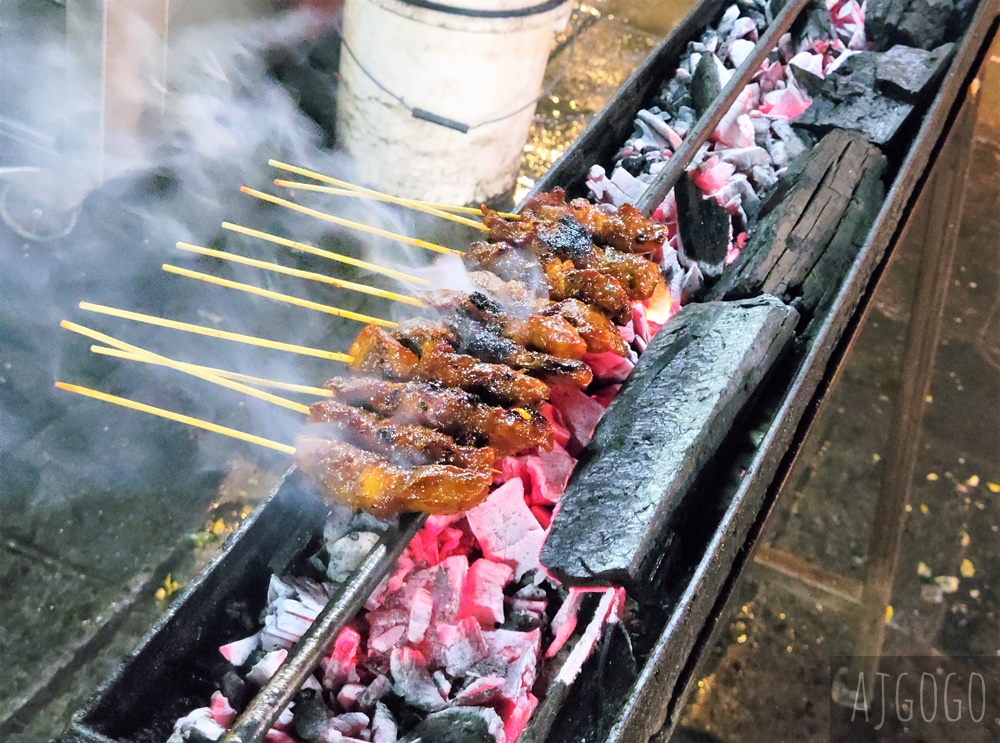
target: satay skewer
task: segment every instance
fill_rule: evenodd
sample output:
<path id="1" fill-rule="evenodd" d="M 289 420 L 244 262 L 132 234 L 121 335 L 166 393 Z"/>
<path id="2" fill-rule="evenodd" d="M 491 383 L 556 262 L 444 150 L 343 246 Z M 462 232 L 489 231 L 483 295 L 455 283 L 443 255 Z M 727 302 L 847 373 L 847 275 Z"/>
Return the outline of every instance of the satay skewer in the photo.
<path id="1" fill-rule="evenodd" d="M 272 159 L 267 162 L 272 167 L 350 190 L 381 196 L 389 196 L 388 194 L 325 175 L 314 171 Z M 397 197 L 389 197 L 408 204 L 415 204 L 444 211 L 482 216 L 482 210 L 474 207 L 460 206 L 429 201 Z M 513 219 L 517 220 L 521 218 L 520 214 L 505 212 L 497 212 L 498 215 L 507 219 Z"/>
<path id="2" fill-rule="evenodd" d="M 175 246 L 181 250 L 279 273 L 331 285 L 335 287 L 379 297 L 421 308 L 428 306 L 424 302 L 416 298 L 364 284 L 345 280 L 315 272 L 302 270 L 223 251 L 215 250 L 179 241 Z"/>
<path id="3" fill-rule="evenodd" d="M 273 291 L 260 288 L 253 285 L 221 278 L 213 275 L 182 268 L 168 264 L 163 264 L 162 269 L 167 272 L 220 286 L 237 290 L 289 304 L 360 322 L 391 328 L 398 327 L 398 323 L 369 315 L 355 312 Z"/>
<path id="4" fill-rule="evenodd" d="M 427 279 L 352 257 L 323 249 L 304 243 L 246 227 L 229 222 L 223 222 L 221 226 L 227 230 L 260 239 L 296 250 L 332 260 L 393 278 L 404 283 L 423 284 L 428 285 L 432 283 Z"/>
<path id="5" fill-rule="evenodd" d="M 443 254 L 455 254 L 459 255 L 464 252 L 416 238 L 411 237 L 343 218 L 303 206 L 287 200 L 241 185 L 241 192 L 259 199 L 326 221 L 361 232 L 389 239 Z"/>
<path id="6" fill-rule="evenodd" d="M 328 389 L 299 384 L 274 380 L 198 364 L 187 364 L 189 365 L 224 378 L 247 383 L 258 387 L 271 388 L 297 393 L 323 397 L 333 397 L 333 393 Z M 108 347 L 93 345 L 89 348 L 93 353 L 143 363 L 160 364 L 160 362 L 130 352 Z"/>
<path id="7" fill-rule="evenodd" d="M 329 360 L 351 363 L 353 359 L 349 354 L 271 340 L 169 319 L 132 311 L 81 301 L 78 306 L 83 310 L 147 324 L 250 345 Z"/>
<path id="8" fill-rule="evenodd" d="M 400 198 L 360 188 L 340 188 L 279 179 L 275 179 L 273 183 L 277 186 L 297 190 L 316 192 L 330 195 L 371 200 L 394 204 L 435 216 L 482 231 L 488 232 L 489 228 L 481 222 L 466 218 L 435 207 L 425 205 L 415 201 Z"/>
<path id="9" fill-rule="evenodd" d="M 288 454 L 295 454 L 295 447 L 197 418 L 114 395 L 97 391 L 78 385 L 56 381 L 55 386 L 60 389 L 171 420 L 276 450 Z"/>
<path id="10" fill-rule="evenodd" d="M 309 414 L 309 407 L 300 403 L 246 385 L 239 382 L 223 378 L 197 365 L 176 361 L 139 347 L 122 341 L 84 326 L 64 320 L 60 323 L 63 328 L 130 353 L 143 360 L 170 368 L 247 395 L 305 414 Z"/>

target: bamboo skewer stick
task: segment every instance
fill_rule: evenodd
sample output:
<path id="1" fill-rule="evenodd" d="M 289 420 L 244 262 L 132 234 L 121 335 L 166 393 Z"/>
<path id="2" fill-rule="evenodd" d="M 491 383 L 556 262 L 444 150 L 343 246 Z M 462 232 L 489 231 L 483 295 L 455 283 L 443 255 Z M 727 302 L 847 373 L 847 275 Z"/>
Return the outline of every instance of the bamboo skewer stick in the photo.
<path id="1" fill-rule="evenodd" d="M 77 385 L 56 381 L 55 386 L 60 389 L 171 420 L 259 445 L 288 454 L 295 454 L 295 447 L 207 421 L 117 396 L 101 392 Z"/>
<path id="2" fill-rule="evenodd" d="M 244 382 L 260 387 L 268 387 L 298 393 L 324 397 L 333 397 L 334 393 L 326 389 L 294 383 L 284 382 L 197 364 L 189 364 L 189 365 L 224 378 Z M 112 348 L 93 345 L 89 349 L 95 354 L 108 356 L 145 363 L 160 364 L 156 361 L 136 354 Z"/>
<path id="3" fill-rule="evenodd" d="M 398 327 L 398 323 L 368 315 L 339 308 L 260 288 L 252 285 L 221 278 L 213 275 L 190 270 L 164 263 L 161 268 L 166 272 L 237 290 L 289 304 L 365 323 L 378 325 L 383 327 L 392 328 Z"/>
<path id="4" fill-rule="evenodd" d="M 332 215 L 294 203 L 290 201 L 241 185 L 241 192 L 280 206 L 342 226 L 366 233 L 390 239 L 443 254 L 462 254 L 462 251 L 449 248 L 416 238 L 413 238 L 386 230 Z"/>
<path id="5" fill-rule="evenodd" d="M 329 360 L 351 363 L 352 357 L 347 354 L 261 338 L 158 317 L 141 313 L 81 301 L 79 307 L 83 310 L 166 328 L 173 329 L 225 340 Z"/>
<path id="6" fill-rule="evenodd" d="M 376 264 L 349 256 L 329 251 L 310 245 L 228 222 L 223 222 L 222 227 L 228 230 L 267 241 L 297 250 L 367 270 L 393 278 L 405 283 L 424 284 L 431 284 L 429 280 L 411 274 L 380 266 Z"/>
<path id="7" fill-rule="evenodd" d="M 340 279 L 315 272 L 301 270 L 222 251 L 206 248 L 183 242 L 177 242 L 176 247 L 181 250 L 242 264 L 313 281 L 324 283 L 340 288 L 367 294 L 418 307 L 426 307 L 425 303 L 416 298 L 358 283 Z"/>
<path id="8" fill-rule="evenodd" d="M 482 223 L 415 201 L 396 197 L 372 191 L 368 189 L 344 187 L 340 188 L 278 179 L 274 179 L 274 185 L 281 187 L 347 197 L 374 200 L 398 205 L 445 219 L 488 233 L 489 228 Z"/>
<path id="9" fill-rule="evenodd" d="M 390 196 L 372 189 L 357 185 L 310 170 L 272 159 L 267 162 L 272 167 L 343 188 L 380 196 Z M 482 216 L 482 211 L 478 208 L 445 204 L 421 200 L 400 198 L 400 200 L 409 204 L 416 204 L 444 211 Z M 522 215 L 506 212 L 497 212 L 498 216 L 508 219 L 520 220 Z"/>
<path id="10" fill-rule="evenodd" d="M 177 370 L 238 392 L 305 414 L 309 414 L 309 407 L 304 405 L 243 384 L 239 382 L 223 378 L 197 365 L 176 361 L 77 324 L 63 320 L 60 327 L 128 352 L 143 360 Z"/>

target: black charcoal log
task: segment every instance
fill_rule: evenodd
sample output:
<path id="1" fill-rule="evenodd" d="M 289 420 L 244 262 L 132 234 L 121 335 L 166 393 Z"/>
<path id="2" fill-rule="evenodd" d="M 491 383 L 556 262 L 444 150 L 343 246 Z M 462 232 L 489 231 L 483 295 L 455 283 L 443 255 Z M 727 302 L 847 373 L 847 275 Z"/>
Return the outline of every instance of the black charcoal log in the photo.
<path id="1" fill-rule="evenodd" d="M 730 215 L 714 198 L 706 197 L 687 174 L 682 174 L 675 187 L 678 228 L 685 258 L 696 263 L 705 277 L 713 278 L 721 274 L 728 250 L 731 227 Z"/>
<path id="2" fill-rule="evenodd" d="M 881 178 L 887 163 L 880 150 L 855 134 L 836 130 L 823 138 L 812 151 L 795 162 L 776 191 L 765 204 L 755 231 L 737 259 L 709 291 L 708 299 L 742 299 L 769 293 L 795 305 L 804 316 L 810 316 L 828 299 L 830 286 L 838 286 L 847 264 L 853 260 L 884 199 L 884 189 Z"/>
<path id="3" fill-rule="evenodd" d="M 720 94 L 722 88 L 714 53 L 702 53 L 691 79 L 691 98 L 694 110 L 698 117 L 702 116 L 713 104 Z"/>
<path id="4" fill-rule="evenodd" d="M 947 43 L 931 51 L 900 45 L 894 46 L 886 52 L 879 55 L 876 61 L 876 80 L 881 91 L 900 100 L 916 102 L 922 99 L 939 82 L 951 61 L 955 44 Z"/>
<path id="5" fill-rule="evenodd" d="M 771 296 L 740 302 L 713 302 L 686 306 L 656 335 L 607 412 L 583 454 L 563 496 L 541 555 L 542 564 L 558 579 L 570 585 L 624 584 L 635 587 L 660 555 L 660 545 L 671 541 L 669 523 L 696 476 L 732 427 L 735 418 L 793 334 L 798 313 Z"/>
<path id="6" fill-rule="evenodd" d="M 953 0 L 868 0 L 865 16 L 865 27 L 867 40 L 873 43 L 875 51 L 885 51 L 897 43 L 929 50 L 954 39 L 947 38 L 948 30 L 953 26 L 952 17 L 959 12 Z"/>
<path id="7" fill-rule="evenodd" d="M 877 68 L 880 55 L 873 52 L 861 52 L 850 57 L 839 68 L 824 79 L 818 90 L 812 91 L 814 101 L 807 110 L 795 120 L 795 125 L 823 134 L 839 128 L 860 133 L 873 143 L 883 145 L 891 141 L 915 109 L 912 103 L 891 98 L 881 92 L 877 86 Z"/>
<path id="8" fill-rule="evenodd" d="M 398 743 L 496 743 L 497 726 L 502 732 L 503 726 L 502 721 L 491 708 L 467 707 L 458 707 L 429 715 L 404 737 Z"/>

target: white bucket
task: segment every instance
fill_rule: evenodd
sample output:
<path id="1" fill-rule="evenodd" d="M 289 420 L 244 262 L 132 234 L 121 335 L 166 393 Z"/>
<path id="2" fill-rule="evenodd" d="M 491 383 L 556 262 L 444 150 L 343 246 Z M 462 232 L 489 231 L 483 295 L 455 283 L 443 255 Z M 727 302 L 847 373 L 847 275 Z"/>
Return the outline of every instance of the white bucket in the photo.
<path id="1" fill-rule="evenodd" d="M 356 159 L 361 178 L 378 189 L 399 196 L 456 204 L 478 203 L 511 190 L 516 180 L 523 148 L 531 125 L 554 33 L 565 27 L 572 7 L 569 0 L 445 0 L 447 4 L 422 0 L 347 0 L 345 5 L 338 99 L 338 136 L 341 146 Z M 412 108 L 470 126 L 465 133 L 412 116 Z"/>

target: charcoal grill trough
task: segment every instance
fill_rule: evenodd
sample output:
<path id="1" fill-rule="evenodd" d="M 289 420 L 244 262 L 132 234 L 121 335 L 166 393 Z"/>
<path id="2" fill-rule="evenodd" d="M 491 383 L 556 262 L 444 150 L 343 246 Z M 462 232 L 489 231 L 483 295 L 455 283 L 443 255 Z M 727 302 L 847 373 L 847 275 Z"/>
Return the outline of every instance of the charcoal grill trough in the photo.
<path id="1" fill-rule="evenodd" d="M 944 138 L 948 134 L 997 24 L 996 3 L 981 2 L 927 81 L 923 94 L 912 94 L 896 134 L 881 141 L 870 132 L 849 132 L 831 124 L 838 102 L 830 97 L 826 119 L 813 118 L 810 131 L 818 140 L 765 202 L 751 242 L 702 299 L 672 319 L 641 358 L 575 471 L 541 559 L 567 585 L 624 585 L 636 609 L 629 625 L 611 625 L 575 681 L 552 683 L 518 740 L 634 742 L 669 731 L 692 678 L 692 669 L 831 378 Z M 173 720 L 206 701 L 216 648 L 249 628 L 238 625 L 262 607 L 269 575 L 284 571 L 316 546 L 329 510 L 293 467 L 75 719 L 61 740 L 68 743 L 163 740 Z M 533 191 L 540 194 L 561 186 L 571 195 L 583 195 L 591 164 L 611 162 L 639 109 L 649 104 L 688 44 L 721 15 L 725 2 L 704 0 L 662 41 Z M 232 728 L 227 742 L 260 740 L 352 615 L 387 572 L 423 519 L 415 516 L 387 526 L 379 544 Z M 785 32 L 803 22 L 807 0 L 788 0 L 713 104 L 701 113 L 684 142 L 637 202 L 647 215 L 685 178 L 684 171 L 756 69 Z M 628 513 L 629 502 L 599 497 L 607 461 L 627 470 L 641 492 L 642 512 Z M 686 407 L 677 389 L 707 386 L 717 404 Z M 651 426 L 660 421 L 685 435 L 652 437 L 632 420 Z M 613 539 L 586 540 L 603 521 L 620 530 Z M 660 414 L 641 419 L 640 409 L 660 403 Z M 727 341 L 749 337 L 755 340 L 739 352 Z M 698 365 L 698 349 L 719 363 Z M 830 212 L 811 213 L 817 203 L 832 204 Z M 789 244 L 789 230 L 803 239 Z"/>

